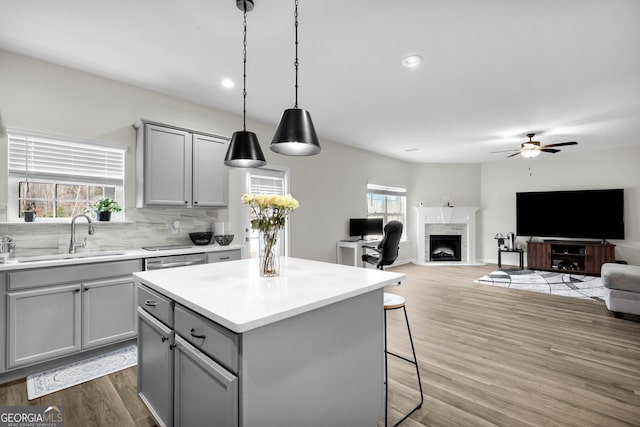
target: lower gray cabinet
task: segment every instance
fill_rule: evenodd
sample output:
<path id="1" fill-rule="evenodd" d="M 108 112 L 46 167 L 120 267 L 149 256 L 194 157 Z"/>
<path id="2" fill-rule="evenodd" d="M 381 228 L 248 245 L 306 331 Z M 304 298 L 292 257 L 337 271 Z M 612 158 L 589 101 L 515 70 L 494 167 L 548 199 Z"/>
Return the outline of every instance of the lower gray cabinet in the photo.
<path id="1" fill-rule="evenodd" d="M 238 378 L 206 355 L 198 350 L 176 334 L 175 339 L 174 390 L 174 426 L 179 427 L 199 426 L 238 427 Z"/>
<path id="2" fill-rule="evenodd" d="M 173 336 L 172 330 L 141 308 L 138 308 L 138 391 L 140 396 L 152 413 L 158 423 L 163 427 L 173 426 L 173 354 L 172 350 Z"/>
<path id="3" fill-rule="evenodd" d="M 3 284 L 0 288 L 0 296 L 6 297 L 6 330 L 6 359 L 4 369 L 9 370 L 46 361 L 83 350 L 135 338 L 137 332 L 135 283 L 131 274 L 142 269 L 141 259 L 121 261 L 56 267 L 34 268 L 12 271 L 2 277 Z"/>
<path id="4" fill-rule="evenodd" d="M 83 338 L 82 342 L 83 348 L 88 348 L 98 346 L 136 336 L 136 310 L 135 283 L 131 276 L 121 278 L 93 281 L 83 283 Z"/>
<path id="5" fill-rule="evenodd" d="M 7 324 L 8 358 L 7 363 L 10 368 L 38 362 L 75 352 L 81 349 L 81 303 L 80 284 L 69 285 L 7 293 Z"/>

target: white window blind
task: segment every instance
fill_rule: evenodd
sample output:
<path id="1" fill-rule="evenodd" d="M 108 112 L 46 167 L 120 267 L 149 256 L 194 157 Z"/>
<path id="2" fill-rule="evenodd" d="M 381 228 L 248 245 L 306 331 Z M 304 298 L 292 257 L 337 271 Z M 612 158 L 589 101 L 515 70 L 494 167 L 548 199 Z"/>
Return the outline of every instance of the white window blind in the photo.
<path id="1" fill-rule="evenodd" d="M 79 181 L 122 186 L 124 182 L 124 157 L 125 149 L 92 144 L 88 142 L 81 142 L 66 140 L 62 138 L 28 134 L 8 130 L 8 158 L 9 174 L 13 176 L 53 180 Z"/>
<path id="2" fill-rule="evenodd" d="M 388 186 L 374 184 L 368 183 L 367 186 L 368 193 L 385 195 L 392 196 L 406 197 L 407 192 L 405 188 Z"/>
<path id="3" fill-rule="evenodd" d="M 284 172 L 272 170 L 256 170 L 256 172 L 252 172 L 250 176 L 249 189 L 250 194 L 263 194 L 284 195 L 285 187 L 285 176 Z"/>

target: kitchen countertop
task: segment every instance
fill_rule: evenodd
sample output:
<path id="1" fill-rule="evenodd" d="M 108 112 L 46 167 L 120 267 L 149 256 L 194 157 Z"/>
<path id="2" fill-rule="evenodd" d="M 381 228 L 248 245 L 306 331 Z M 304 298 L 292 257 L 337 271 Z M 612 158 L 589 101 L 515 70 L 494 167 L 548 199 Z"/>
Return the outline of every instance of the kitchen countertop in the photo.
<path id="1" fill-rule="evenodd" d="M 83 252 L 79 251 L 75 254 L 57 254 L 27 257 L 11 257 L 4 263 L 0 263 L 0 272 L 25 269 L 60 266 L 101 262 L 119 261 L 123 260 L 152 258 L 156 257 L 189 254 L 215 252 L 230 250 L 241 250 L 243 245 L 235 245 L 221 246 L 216 244 L 206 245 L 186 245 L 185 243 L 184 247 L 173 249 L 151 251 L 139 248 L 116 250 Z M 18 262 L 19 259 L 27 260 L 27 262 Z M 43 258 L 56 258 L 37 260 Z"/>
<path id="2" fill-rule="evenodd" d="M 287 257 L 281 257 L 281 276 L 268 278 L 258 276 L 258 259 L 246 259 L 226 262 L 135 273 L 133 278 L 211 320 L 237 333 L 241 333 L 379 289 L 406 279 L 404 274 Z"/>

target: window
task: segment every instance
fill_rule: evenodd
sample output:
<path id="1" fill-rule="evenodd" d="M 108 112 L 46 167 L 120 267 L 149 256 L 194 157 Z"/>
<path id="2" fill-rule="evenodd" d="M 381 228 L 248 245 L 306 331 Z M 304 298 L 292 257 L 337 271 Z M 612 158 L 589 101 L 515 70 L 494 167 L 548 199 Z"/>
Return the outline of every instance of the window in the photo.
<path id="1" fill-rule="evenodd" d="M 406 188 L 386 186 L 368 183 L 367 188 L 368 218 L 383 218 L 383 223 L 385 224 L 392 220 L 398 220 L 404 224 L 402 239 L 406 240 Z"/>
<path id="2" fill-rule="evenodd" d="M 25 209 L 35 209 L 38 218 L 69 218 L 85 212 L 96 199 L 106 197 L 117 200 L 122 204 L 124 188 L 124 149 L 85 141 L 75 141 L 70 138 L 63 138 L 23 131 L 7 130 L 8 137 L 9 199 L 9 218 L 23 218 Z"/>
<path id="3" fill-rule="evenodd" d="M 247 194 L 264 194 L 287 195 L 288 186 L 287 173 L 283 170 L 270 169 L 262 168 L 257 168 L 248 170 L 247 185 Z M 250 232 L 249 237 L 250 257 L 257 257 L 259 248 L 259 231 L 249 228 Z M 287 242 L 288 220 L 282 234 L 281 251 L 282 255 L 287 253 Z"/>

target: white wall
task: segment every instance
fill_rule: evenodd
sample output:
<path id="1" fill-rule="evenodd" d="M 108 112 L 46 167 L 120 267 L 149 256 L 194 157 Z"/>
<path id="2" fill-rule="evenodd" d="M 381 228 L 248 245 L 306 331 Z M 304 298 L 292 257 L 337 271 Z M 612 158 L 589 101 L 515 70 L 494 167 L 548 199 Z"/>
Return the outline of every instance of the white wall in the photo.
<path id="1" fill-rule="evenodd" d="M 225 136 L 229 136 L 242 125 L 241 116 L 215 110 L 149 91 L 0 50 L 0 126 L 35 130 L 43 132 L 80 138 L 117 142 L 129 146 L 125 159 L 126 167 L 125 209 L 128 217 L 141 218 L 135 207 L 135 132 L 131 125 L 140 118 Z M 257 134 L 269 164 L 289 167 L 291 172 L 291 192 L 302 204 L 291 216 L 291 256 L 335 262 L 336 241 L 347 237 L 347 218 L 367 216 L 366 185 L 368 180 L 391 185 L 409 186 L 411 167 L 406 163 L 327 141 L 321 141 L 323 152 L 315 157 L 291 157 L 274 154 L 268 148 L 275 126 L 248 120 L 247 128 Z M 241 170 L 229 168 L 229 205 L 227 209 L 200 211 L 192 208 L 187 216 L 202 226 L 202 222 L 219 220 L 231 225 L 231 232 L 237 236 L 234 243 L 241 243 L 244 237 L 240 199 L 244 191 Z M 25 225 L 0 224 L 0 234 L 17 234 L 17 242 L 25 236 Z M 0 185 L 0 206 L 7 203 L 7 164 L 0 161 L 0 176 L 5 177 Z M 153 209 L 155 221 L 163 217 L 168 224 L 176 215 L 176 210 Z M 402 260 L 410 259 L 412 249 L 404 242 L 401 251 Z M 49 249 L 65 238 L 51 235 Z M 136 242 L 143 245 L 144 232 L 138 229 Z M 0 152 L 6 153 L 6 137 L 0 139 Z M 164 227 L 156 225 L 153 234 L 163 233 Z M 118 243 L 109 241 L 102 245 L 112 248 Z M 62 233 L 66 233 L 65 227 L 59 227 Z M 182 239 L 188 242 L 186 232 Z M 124 228 L 137 226 L 124 224 Z M 103 240 L 109 236 L 96 236 Z"/>
<path id="2" fill-rule="evenodd" d="M 402 186 L 408 188 L 408 242 L 401 243 L 400 262 L 414 259 L 415 220 L 412 207 L 422 202 L 425 206 L 441 206 L 446 196 L 454 206 L 481 206 L 478 233 L 481 260 L 496 261 L 494 233 L 515 231 L 515 191 L 623 187 L 626 191 L 626 218 L 627 240 L 617 243 L 617 257 L 640 265 L 639 195 L 640 175 L 640 147 L 582 154 L 562 152 L 556 155 L 543 155 L 531 161 L 521 159 L 481 164 L 414 164 L 392 159 L 322 139 L 323 153 L 312 157 L 290 157 L 273 154 L 268 148 L 275 126 L 248 120 L 248 129 L 257 133 L 268 163 L 291 168 L 291 193 L 301 201 L 301 207 L 291 215 L 291 256 L 334 262 L 336 241 L 347 236 L 347 218 L 366 216 L 366 185 L 368 181 L 381 184 Z M 127 145 L 126 174 L 128 178 L 135 176 L 135 132 L 131 124 L 142 118 L 229 137 L 241 124 L 241 117 L 145 90 L 0 50 L 0 125 L 89 139 L 107 140 Z M 229 206 L 225 209 L 200 211 L 192 209 L 187 216 L 200 226 L 205 222 L 219 220 L 231 225 L 231 232 L 238 237 L 233 243 L 242 243 L 243 232 L 241 197 L 244 191 L 241 170 L 230 169 Z M 135 219 L 149 214 L 135 210 L 135 184 L 130 178 L 126 186 L 125 208 Z M 176 215 L 175 210 L 155 209 L 152 218 L 164 217 L 167 223 Z M 7 204 L 6 184 L 0 184 L 0 205 Z M 0 176 L 7 177 L 7 161 L 0 161 Z M 11 225 L 0 225 L 0 234 L 14 231 Z M 6 138 L 0 138 L 0 153 L 6 153 Z M 142 243 L 143 230 L 138 230 L 138 243 Z M 164 229 L 160 226 L 154 229 L 154 234 L 162 233 Z M 319 130 L 331 124 L 315 123 Z M 113 248 L 116 243 L 109 242 L 105 246 Z M 531 177 L 528 170 L 529 164 L 533 167 Z"/>
<path id="3" fill-rule="evenodd" d="M 426 207 L 441 207 L 448 201 L 452 206 L 465 207 L 480 207 L 480 163 L 444 164 L 428 163 L 430 164 L 412 164 L 411 171 L 410 191 L 407 202 L 409 212 L 408 225 L 409 238 L 414 239 L 417 233 L 415 213 L 413 208 L 421 203 Z M 412 241 L 412 260 L 418 258 L 415 252 L 416 244 Z M 480 234 L 475 237 L 480 239 Z"/>
<path id="4" fill-rule="evenodd" d="M 514 158 L 509 161 L 483 163 L 481 169 L 481 194 L 482 206 L 479 232 L 482 236 L 481 257 L 487 262 L 497 262 L 497 243 L 493 238 L 496 233 L 516 232 L 515 192 L 527 191 L 570 190 L 592 189 L 625 188 L 625 241 L 611 240 L 616 245 L 616 258 L 634 264 L 640 265 L 640 146 L 635 147 L 588 152 L 572 152 L 568 149 L 560 153 L 551 155 L 543 154 L 534 159 Z M 517 242 L 526 248 L 526 237 L 520 237 Z M 510 254 L 505 254 L 506 262 L 516 263 L 515 254 L 513 259 L 506 259 Z M 553 216 L 553 207 L 549 206 L 549 215 Z"/>

